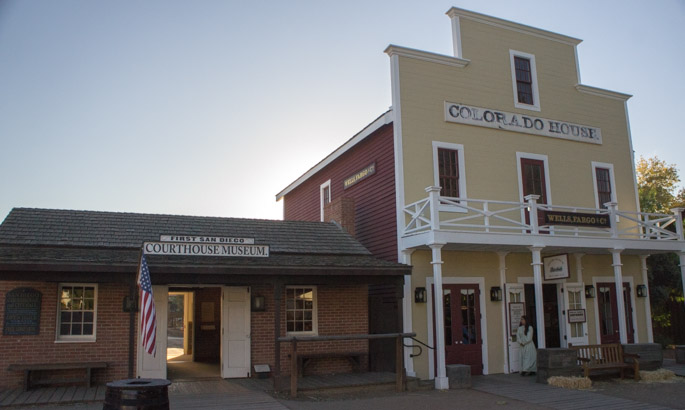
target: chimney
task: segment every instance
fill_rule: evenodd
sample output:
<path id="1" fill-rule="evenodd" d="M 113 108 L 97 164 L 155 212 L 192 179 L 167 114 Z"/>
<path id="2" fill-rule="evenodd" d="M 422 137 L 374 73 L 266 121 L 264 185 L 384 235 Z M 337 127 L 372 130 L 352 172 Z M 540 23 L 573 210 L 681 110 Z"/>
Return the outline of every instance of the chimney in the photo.
<path id="1" fill-rule="evenodd" d="M 347 197 L 339 197 L 324 206 L 324 221 L 329 222 L 333 221 L 340 225 L 343 229 L 353 236 L 355 236 L 355 202 L 353 198 Z"/>

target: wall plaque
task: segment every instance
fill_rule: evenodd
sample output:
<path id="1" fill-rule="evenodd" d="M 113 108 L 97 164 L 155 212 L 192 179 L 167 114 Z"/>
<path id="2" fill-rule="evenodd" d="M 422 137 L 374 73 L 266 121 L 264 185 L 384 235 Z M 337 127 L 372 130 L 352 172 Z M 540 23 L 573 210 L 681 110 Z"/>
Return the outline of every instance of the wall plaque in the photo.
<path id="1" fill-rule="evenodd" d="M 363 169 L 357 172 L 353 175 L 346 178 L 345 179 L 343 184 L 343 188 L 346 189 L 369 177 L 370 176 L 375 174 L 376 170 L 376 166 L 375 162 L 374 162 Z"/>
<path id="2" fill-rule="evenodd" d="M 522 302 L 510 302 L 509 305 L 510 332 L 511 336 L 515 336 L 521 320 L 521 317 L 525 315 L 525 304 Z"/>
<path id="3" fill-rule="evenodd" d="M 586 321 L 586 310 L 584 309 L 569 309 L 568 312 L 568 322 L 571 323 L 585 323 Z"/>
<path id="4" fill-rule="evenodd" d="M 538 212 L 544 216 L 544 225 L 559 225 L 583 227 L 604 228 L 611 228 L 609 214 L 582 213 L 572 212 L 548 211 L 542 210 Z"/>
<path id="5" fill-rule="evenodd" d="M 562 254 L 560 255 L 551 256 L 543 258 L 544 270 L 544 280 L 552 280 L 570 278 L 568 256 L 567 254 Z"/>
<path id="6" fill-rule="evenodd" d="M 16 288 L 6 294 L 5 303 L 3 335 L 34 335 L 39 334 L 40 324 L 40 315 L 42 294 L 38 290 L 30 288 Z"/>

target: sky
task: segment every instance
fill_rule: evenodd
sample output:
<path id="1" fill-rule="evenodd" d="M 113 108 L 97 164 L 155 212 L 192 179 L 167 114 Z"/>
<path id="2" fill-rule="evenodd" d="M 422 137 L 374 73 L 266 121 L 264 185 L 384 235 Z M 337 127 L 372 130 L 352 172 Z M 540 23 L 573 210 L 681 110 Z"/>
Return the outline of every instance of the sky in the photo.
<path id="1" fill-rule="evenodd" d="M 390 44 L 452 55 L 451 26 L 445 11 L 455 6 L 582 39 L 578 49 L 582 83 L 634 95 L 628 102 L 635 156 L 655 156 L 677 166 L 685 180 L 685 142 L 681 120 L 685 112 L 685 46 L 685 0 L 623 1 L 479 0 L 308 1 L 40 0 L 0 0 L 0 221 L 14 207 L 31 207 L 282 219 L 282 202 L 275 202 L 275 195 L 391 106 L 389 57 L 382 52 Z"/>

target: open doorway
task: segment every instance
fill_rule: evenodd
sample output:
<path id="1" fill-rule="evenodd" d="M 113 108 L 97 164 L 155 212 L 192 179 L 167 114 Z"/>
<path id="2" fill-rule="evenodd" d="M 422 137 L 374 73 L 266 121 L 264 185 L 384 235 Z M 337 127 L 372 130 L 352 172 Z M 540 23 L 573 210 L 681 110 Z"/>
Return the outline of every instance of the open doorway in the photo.
<path id="1" fill-rule="evenodd" d="M 554 283 L 543 283 L 543 306 L 545 333 L 545 344 L 546 348 L 561 347 L 560 307 L 558 295 L 558 286 Z M 526 314 L 532 324 L 537 325 L 536 310 L 537 299 L 535 299 L 534 284 L 525 284 Z M 533 340 L 537 348 L 537 335 Z"/>
<path id="2" fill-rule="evenodd" d="M 221 288 L 217 287 L 207 288 L 170 288 L 168 298 L 167 345 L 167 378 L 171 380 L 193 380 L 220 377 L 221 317 Z"/>

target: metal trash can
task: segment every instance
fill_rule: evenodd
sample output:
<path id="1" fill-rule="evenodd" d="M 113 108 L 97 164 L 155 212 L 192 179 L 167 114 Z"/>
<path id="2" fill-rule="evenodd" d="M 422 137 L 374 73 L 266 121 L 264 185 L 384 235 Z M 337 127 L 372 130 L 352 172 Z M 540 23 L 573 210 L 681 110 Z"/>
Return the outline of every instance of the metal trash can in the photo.
<path id="1" fill-rule="evenodd" d="M 106 384 L 106 395 L 103 410 L 169 410 L 168 387 L 171 383 L 169 380 L 162 379 L 128 379 L 111 382 Z"/>

